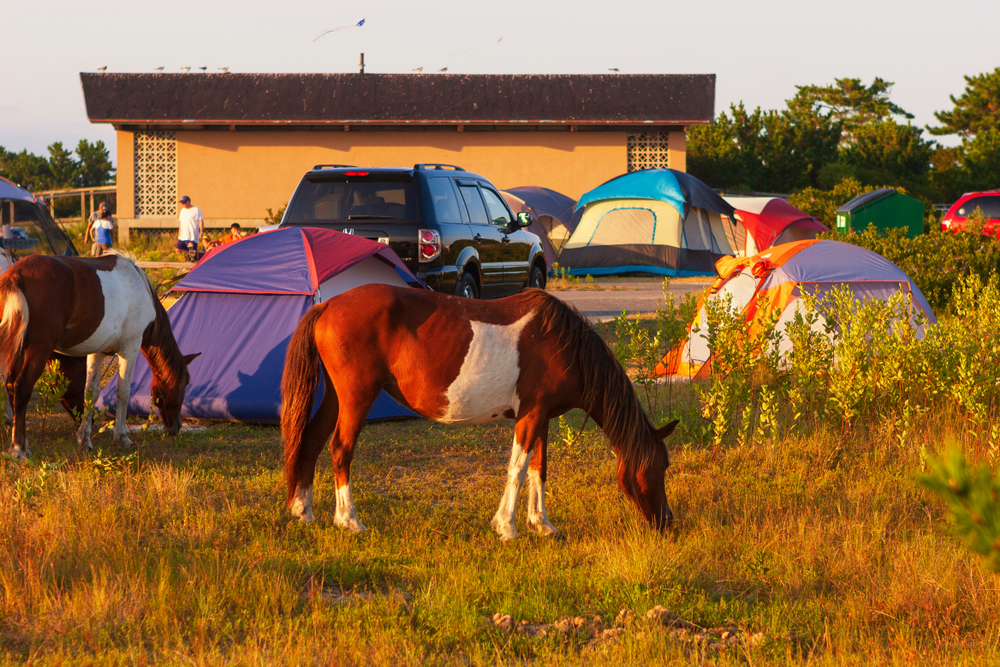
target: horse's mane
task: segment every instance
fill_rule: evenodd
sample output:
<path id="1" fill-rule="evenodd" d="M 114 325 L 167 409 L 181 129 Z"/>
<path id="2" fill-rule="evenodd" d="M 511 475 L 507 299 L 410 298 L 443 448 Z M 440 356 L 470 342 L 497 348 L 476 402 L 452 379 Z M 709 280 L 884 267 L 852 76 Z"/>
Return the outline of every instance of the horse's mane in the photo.
<path id="1" fill-rule="evenodd" d="M 660 444 L 654 436 L 654 429 L 635 392 L 634 386 L 612 351 L 576 308 L 541 290 L 525 290 L 521 296 L 536 312 L 536 320 L 540 322 L 544 336 L 557 340 L 560 349 L 567 352 L 581 378 L 581 407 L 590 414 L 590 408 L 603 407 L 601 428 L 617 450 L 627 473 L 625 480 L 627 484 L 633 484 L 637 474 L 648 466 Z"/>
<path id="2" fill-rule="evenodd" d="M 143 335 L 142 349 L 150 364 L 172 387 L 186 370 L 186 363 L 174 337 L 168 315 L 160 300 L 152 283 L 145 271 L 138 265 L 137 258 L 130 252 L 112 248 L 107 254 L 115 254 L 129 262 L 142 278 L 153 304 L 155 315 L 153 322 Z"/>

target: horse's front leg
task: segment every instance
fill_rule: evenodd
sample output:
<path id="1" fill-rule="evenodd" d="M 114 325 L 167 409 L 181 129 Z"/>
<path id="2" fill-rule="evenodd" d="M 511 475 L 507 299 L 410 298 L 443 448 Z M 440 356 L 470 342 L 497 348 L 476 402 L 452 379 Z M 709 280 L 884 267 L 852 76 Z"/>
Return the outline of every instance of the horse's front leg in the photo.
<path id="1" fill-rule="evenodd" d="M 532 433 L 531 457 L 527 474 L 528 484 L 527 519 L 527 528 L 541 536 L 552 536 L 558 533 L 557 529 L 549 522 L 545 507 L 545 488 L 547 477 L 547 449 L 548 419 L 539 419 L 529 427 L 528 432 Z"/>
<path id="2" fill-rule="evenodd" d="M 129 447 L 133 444 L 128 435 L 127 418 L 128 406 L 131 390 L 131 377 L 134 369 L 134 365 L 139 355 L 140 350 L 138 344 L 132 348 L 119 351 L 116 419 L 113 434 L 113 441 L 117 446 Z"/>
<path id="3" fill-rule="evenodd" d="M 85 398 L 83 415 L 77 433 L 77 439 L 79 447 L 85 447 L 89 450 L 93 449 L 91 440 L 94 411 L 94 404 L 100 389 L 99 380 L 102 368 L 107 355 L 99 352 L 87 356 L 87 367 L 85 385 L 85 397 L 90 397 L 89 401 Z"/>
<path id="4" fill-rule="evenodd" d="M 515 435 L 508 470 L 507 483 L 498 510 L 490 522 L 503 541 L 512 540 L 518 537 L 515 525 L 518 498 L 528 470 L 529 463 L 533 458 L 533 449 L 537 446 L 538 440 L 539 418 L 530 414 L 518 420 L 515 426 Z M 531 526 L 529 508 L 529 528 Z M 548 423 L 541 419 L 541 424 Z"/>

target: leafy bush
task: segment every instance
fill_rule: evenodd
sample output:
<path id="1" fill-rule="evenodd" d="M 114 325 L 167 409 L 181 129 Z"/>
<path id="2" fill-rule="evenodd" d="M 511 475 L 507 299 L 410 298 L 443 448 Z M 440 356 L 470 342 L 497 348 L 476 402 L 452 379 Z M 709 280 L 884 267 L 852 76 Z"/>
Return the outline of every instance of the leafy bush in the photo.
<path id="1" fill-rule="evenodd" d="M 724 296 L 706 303 L 707 320 L 704 332 L 712 356 L 710 380 L 696 383 L 697 410 L 683 419 L 686 430 L 714 447 L 772 442 L 792 430 L 809 431 L 834 428 L 845 434 L 858 429 L 878 429 L 883 439 L 905 447 L 918 422 L 934 408 L 955 412 L 968 426 L 969 442 L 980 450 L 995 451 L 1000 459 L 1000 429 L 991 429 L 1000 406 L 1000 385 L 995 376 L 1000 363 L 1000 278 L 993 274 L 986 283 L 977 275 L 959 278 L 953 292 L 954 314 L 931 326 L 903 292 L 887 300 L 857 301 L 847 288 L 839 288 L 819 297 L 804 295 L 791 321 L 779 333 L 774 326 L 777 314 L 762 306 L 762 319 L 748 327 L 742 314 Z M 655 363 L 685 335 L 681 322 L 690 321 L 694 308 L 667 308 L 652 331 L 643 330 L 637 321 L 621 317 L 616 320 L 618 356 L 645 393 L 650 410 L 657 413 Z"/>

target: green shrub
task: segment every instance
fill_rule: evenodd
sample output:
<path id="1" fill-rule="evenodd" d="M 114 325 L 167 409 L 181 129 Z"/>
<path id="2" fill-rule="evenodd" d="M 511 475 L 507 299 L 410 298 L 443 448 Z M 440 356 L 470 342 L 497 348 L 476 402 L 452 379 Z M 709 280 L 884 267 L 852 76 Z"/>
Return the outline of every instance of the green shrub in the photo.
<path id="1" fill-rule="evenodd" d="M 685 420 L 685 429 L 713 447 L 771 442 L 794 429 L 808 432 L 832 427 L 845 434 L 858 429 L 878 430 L 886 440 L 908 448 L 910 436 L 925 414 L 935 408 L 955 413 L 968 426 L 967 443 L 1000 459 L 1000 428 L 989 428 L 997 419 L 1000 391 L 995 369 L 1000 368 L 1000 278 L 994 275 L 984 282 L 977 274 L 957 279 L 953 298 L 955 314 L 932 325 L 912 305 L 908 295 L 900 292 L 887 300 L 857 300 L 847 288 L 838 288 L 820 297 L 804 295 L 792 319 L 781 333 L 775 329 L 776 312 L 750 328 L 726 296 L 707 302 L 705 332 L 712 358 L 710 379 L 694 383 L 698 405 Z M 653 414 L 659 410 L 656 363 L 685 336 L 682 323 L 693 317 L 693 300 L 690 308 L 666 307 L 653 327 L 623 315 L 616 320 L 617 356 L 639 385 Z M 779 354 L 779 345 L 793 344 L 787 354 Z"/>

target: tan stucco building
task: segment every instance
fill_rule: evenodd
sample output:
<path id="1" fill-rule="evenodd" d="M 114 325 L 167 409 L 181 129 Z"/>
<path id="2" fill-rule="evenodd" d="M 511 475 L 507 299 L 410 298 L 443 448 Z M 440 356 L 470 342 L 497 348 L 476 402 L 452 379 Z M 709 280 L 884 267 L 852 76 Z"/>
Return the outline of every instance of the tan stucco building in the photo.
<path id="1" fill-rule="evenodd" d="M 485 176 L 502 189 L 527 185 L 544 186 L 574 198 L 619 174 L 653 166 L 685 170 L 686 127 L 713 121 L 715 75 L 599 75 L 181 74 L 80 74 L 90 122 L 113 124 L 117 131 L 117 216 L 121 227 L 175 228 L 178 197 L 186 194 L 203 210 L 209 228 L 226 227 L 233 221 L 252 226 L 262 224 L 268 208 L 276 211 L 286 204 L 303 173 L 317 163 L 368 166 L 408 166 L 418 163 L 448 163 Z"/>

